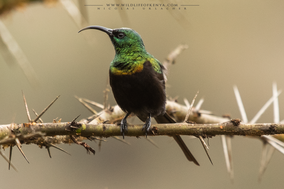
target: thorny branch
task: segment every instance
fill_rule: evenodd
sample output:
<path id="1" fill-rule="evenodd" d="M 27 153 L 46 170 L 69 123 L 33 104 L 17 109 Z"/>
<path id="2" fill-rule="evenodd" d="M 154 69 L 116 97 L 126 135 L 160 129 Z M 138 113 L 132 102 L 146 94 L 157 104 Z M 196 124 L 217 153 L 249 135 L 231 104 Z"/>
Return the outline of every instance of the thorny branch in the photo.
<path id="1" fill-rule="evenodd" d="M 47 106 L 39 115 L 33 110 L 37 117 L 33 121 L 30 117 L 27 103 L 24 96 L 25 105 L 29 122 L 28 123 L 0 125 L 0 147 L 5 148 L 10 147 L 10 153 L 9 160 L 0 153 L 9 164 L 9 169 L 11 165 L 15 169 L 11 163 L 12 151 L 12 147 L 16 145 L 26 160 L 27 158 L 21 148 L 22 144 L 36 144 L 41 148 L 45 146 L 51 158 L 50 149 L 51 146 L 68 154 L 68 153 L 54 144 L 64 143 L 75 143 L 83 146 L 89 152 L 96 153 L 88 144 L 80 141 L 88 139 L 92 140 L 96 139 L 100 141 L 99 146 L 101 145 L 102 137 L 112 137 L 123 142 L 128 143 L 118 137 L 121 135 L 118 123 L 123 118 L 125 114 L 117 105 L 112 107 L 108 106 L 105 99 L 104 105 L 82 98 L 76 97 L 79 101 L 89 109 L 94 115 L 86 119 L 76 122 L 76 118 L 70 122 L 61 123 L 60 120 L 52 123 L 44 123 L 40 118 L 55 101 L 58 97 Z M 218 135 L 224 135 L 228 136 L 237 135 L 251 136 L 274 135 L 275 138 L 268 136 L 261 137 L 264 141 L 283 153 L 281 150 L 283 145 L 280 140 L 283 140 L 284 128 L 284 124 L 268 123 L 259 124 L 253 123 L 248 124 L 237 119 L 232 120 L 228 118 L 211 115 L 211 112 L 200 109 L 203 99 L 201 99 L 194 108 L 192 102 L 191 106 L 186 99 L 185 106 L 180 104 L 175 101 L 167 101 L 166 110 L 178 123 L 174 124 L 153 124 L 150 130 L 149 136 L 174 135 L 192 135 L 198 137 L 203 143 L 203 148 L 208 148 L 206 144 L 203 140 L 204 137 L 212 137 Z M 169 54 L 164 64 L 164 68 L 168 68 L 170 64 L 174 63 L 177 56 L 187 47 L 182 44 Z M 146 134 L 142 130 L 142 125 L 129 125 L 128 131 L 125 136 L 143 136 Z M 92 109 L 88 104 L 93 105 L 103 110 L 99 112 Z M 276 93 L 271 102 L 277 98 L 280 93 L 276 89 Z M 232 165 L 228 165 L 230 174 L 233 175 Z M 230 145 L 225 143 L 229 150 Z M 226 156 L 231 157 L 230 152 Z M 232 163 L 231 160 L 226 163 Z M 265 165 L 268 163 L 262 163 Z M 268 160 L 263 161 L 268 162 Z"/>
<path id="2" fill-rule="evenodd" d="M 64 123 L 43 123 L 29 124 L 25 123 L 21 124 L 1 125 L 0 130 L 0 145 L 10 145 L 14 144 L 14 138 L 11 137 L 13 129 L 17 129 L 17 137 L 21 142 L 30 143 L 37 143 L 39 137 L 45 136 L 64 135 L 76 135 L 84 137 L 97 136 L 104 137 L 117 136 L 121 136 L 119 124 L 97 124 L 97 125 L 81 123 L 76 123 L 78 128 L 78 129 L 71 131 L 67 130 L 71 125 L 69 121 Z M 165 124 L 153 124 L 149 134 L 153 136 L 170 135 L 182 135 L 205 136 L 228 135 L 256 136 L 278 134 L 284 134 L 284 124 L 274 124 L 270 123 L 254 124 L 243 124 L 237 119 L 226 122 L 213 124 L 191 124 L 187 123 Z M 142 125 L 129 125 L 128 131 L 125 136 L 144 136 L 145 134 L 142 130 Z M 65 143 L 65 142 L 69 143 L 71 141 L 61 141 Z"/>
<path id="3" fill-rule="evenodd" d="M 81 122 L 49 123 L 34 123 L 36 122 L 18 124 L 0 125 L 0 145 L 7 146 L 15 144 L 15 138 L 19 139 L 21 144 L 26 143 L 26 144 L 33 143 L 40 145 L 43 145 L 43 137 L 49 137 L 49 143 L 55 144 L 58 143 L 70 143 L 71 141 L 66 136 L 64 139 L 64 135 L 74 135 L 84 137 L 97 136 L 102 137 L 119 136 L 121 135 L 119 125 L 115 124 L 110 124 L 105 123 L 107 119 L 109 123 L 122 118 L 124 113 L 118 106 L 115 106 L 110 109 L 100 111 L 97 117 L 88 124 L 85 119 Z M 230 135 L 235 135 L 256 136 L 278 134 L 284 134 L 284 124 L 265 123 L 261 124 L 245 124 L 236 119 L 227 121 L 228 119 L 211 115 L 203 114 L 194 111 L 189 115 L 189 119 L 197 123 L 205 123 L 203 124 L 191 124 L 187 123 L 165 124 L 153 124 L 149 134 L 153 136 L 168 135 L 186 135 L 203 136 Z M 187 107 L 171 101 L 167 101 L 167 111 L 178 120 L 183 120 L 187 113 Z M 126 133 L 126 136 L 144 136 L 144 133 L 141 129 L 143 125 L 129 125 L 128 133 Z M 63 137 L 51 139 L 56 135 Z M 212 123 L 215 122 L 215 124 L 207 124 L 208 122 Z M 223 123 L 216 123 L 221 121 Z M 67 129 L 71 127 L 72 129 Z"/>

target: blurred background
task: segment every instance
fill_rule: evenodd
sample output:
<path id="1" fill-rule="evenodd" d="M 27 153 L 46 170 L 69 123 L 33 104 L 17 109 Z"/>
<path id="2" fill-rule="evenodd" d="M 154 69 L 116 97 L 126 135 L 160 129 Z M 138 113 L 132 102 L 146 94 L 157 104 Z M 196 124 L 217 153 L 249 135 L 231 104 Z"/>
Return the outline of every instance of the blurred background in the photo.
<path id="1" fill-rule="evenodd" d="M 221 0 L 217 1 L 203 0 L 178 1 L 138 0 L 133 1 L 93 0 L 83 1 L 83 14 L 87 15 L 87 23 L 74 20 L 67 11 L 73 8 L 68 2 L 82 9 L 82 1 L 49 1 L 24 4 L 2 14 L 0 27 L 2 37 L 7 30 L 19 46 L 26 58 L 24 62 L 26 66 L 21 66 L 2 49 L 0 57 L 0 113 L 0 124 L 18 123 L 27 122 L 21 90 L 24 91 L 30 110 L 33 108 L 40 113 L 58 94 L 62 96 L 42 118 L 46 122 L 51 122 L 55 118 L 62 118 L 63 122 L 70 121 L 80 114 L 80 118 L 86 118 L 92 114 L 74 98 L 75 95 L 103 103 L 104 99 L 103 92 L 107 86 L 109 65 L 114 56 L 114 49 L 107 35 L 99 31 L 89 30 L 78 34 L 79 29 L 88 25 L 100 25 L 111 28 L 128 27 L 137 31 L 142 37 L 147 50 L 161 61 L 180 44 L 187 44 L 188 48 L 178 57 L 175 65 L 171 66 L 169 72 L 167 94 L 171 97 L 179 96 L 178 101 L 182 104 L 185 97 L 190 101 L 199 89 L 197 100 L 204 97 L 205 101 L 202 107 L 220 116 L 228 112 L 233 118 L 241 118 L 233 91 L 233 84 L 238 86 L 249 121 L 272 95 L 272 83 L 277 82 L 279 90 L 284 88 L 284 36 L 284 1 L 229 1 Z M 199 141 L 184 135 L 185 141 L 201 165 L 200 167 L 188 162 L 171 137 L 151 137 L 160 147 L 155 147 L 142 137 L 138 139 L 126 137 L 126 141 L 131 142 L 130 146 L 110 138 L 103 142 L 101 151 L 98 150 L 98 143 L 88 142 L 97 152 L 95 156 L 89 154 L 79 145 L 58 145 L 73 155 L 70 156 L 55 149 L 51 149 L 52 158 L 49 158 L 47 151 L 34 145 L 24 145 L 23 149 L 30 162 L 26 162 L 18 150 L 14 148 L 12 162 L 19 171 L 8 170 L 8 164 L 0 158 L 0 168 L 1 188 L 81 188 L 122 189 L 163 188 L 167 189 L 174 188 L 283 188 L 282 180 L 284 161 L 284 156 L 276 150 L 261 182 L 258 182 L 258 174 L 262 144 L 261 140 L 237 136 L 233 138 L 233 152 L 235 175 L 234 185 L 232 184 L 226 169 L 220 136 L 210 139 L 210 155 L 215 165 L 211 165 Z M 113 8 L 108 9 L 107 3 L 128 3 L 147 4 L 173 3 L 178 5 L 175 10 L 158 7 L 149 10 L 149 6 L 117 10 Z M 258 122 L 273 122 L 273 109 L 271 105 Z M 279 95 L 280 120 L 284 119 L 283 112 L 283 96 Z M 112 106 L 116 104 L 111 93 L 109 102 Z M 4 150 L 7 157 L 9 150 Z"/>

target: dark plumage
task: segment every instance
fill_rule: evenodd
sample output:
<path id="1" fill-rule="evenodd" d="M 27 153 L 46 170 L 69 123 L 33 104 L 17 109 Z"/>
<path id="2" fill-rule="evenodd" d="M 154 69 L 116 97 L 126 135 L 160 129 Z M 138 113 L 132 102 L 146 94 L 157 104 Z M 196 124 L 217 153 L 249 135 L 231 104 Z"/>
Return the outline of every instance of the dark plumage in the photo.
<path id="1" fill-rule="evenodd" d="M 144 118 L 149 116 L 150 113 L 152 117 L 154 117 L 165 113 L 165 104 L 166 100 L 164 78 L 162 73 L 156 73 L 153 68 L 150 62 L 145 62 L 143 66 L 143 71 L 135 73 L 131 75 L 116 75 L 110 72 L 109 74 L 110 78 L 110 83 L 115 98 L 118 104 L 123 111 L 136 114 L 139 117 Z"/>

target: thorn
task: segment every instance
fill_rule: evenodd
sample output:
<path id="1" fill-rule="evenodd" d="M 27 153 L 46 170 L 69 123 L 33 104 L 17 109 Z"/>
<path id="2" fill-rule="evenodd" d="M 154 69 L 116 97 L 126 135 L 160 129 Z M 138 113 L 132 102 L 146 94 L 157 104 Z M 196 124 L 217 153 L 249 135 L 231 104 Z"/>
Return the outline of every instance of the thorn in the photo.
<path id="1" fill-rule="evenodd" d="M 190 107 L 189 101 L 185 98 L 184 97 L 184 102 L 187 108 L 191 108 Z"/>
<path id="2" fill-rule="evenodd" d="M 269 135 L 263 135 L 260 137 L 263 137 L 267 139 L 266 141 L 276 149 L 283 154 L 284 154 L 284 150 L 283 146 L 284 148 L 284 143 L 281 141 Z"/>
<path id="3" fill-rule="evenodd" d="M 238 104 L 242 119 L 244 123 L 248 123 L 247 115 L 246 114 L 243 103 L 242 104 L 242 100 L 239 92 L 237 86 L 235 86 L 233 87 L 235 95 L 237 101 L 237 105 Z"/>
<path id="4" fill-rule="evenodd" d="M 261 182 L 262 177 L 268 165 L 275 150 L 276 149 L 272 147 L 265 141 L 264 141 L 262 150 L 261 163 L 259 171 L 258 181 Z"/>
<path id="5" fill-rule="evenodd" d="M 84 101 L 87 101 L 82 98 L 80 98 L 76 96 L 74 97 L 77 98 L 81 104 L 82 103 L 88 110 L 92 111 L 90 112 L 96 115 L 98 112 L 91 107 Z"/>
<path id="6" fill-rule="evenodd" d="M 195 108 L 195 111 L 199 111 L 204 101 L 204 98 L 203 98 L 199 100 Z"/>
<path id="7" fill-rule="evenodd" d="M 274 82 L 272 87 L 274 100 L 273 102 L 274 116 L 274 123 L 279 123 L 280 120 L 279 115 L 279 104 L 277 92 L 277 86 L 276 82 Z"/>
<path id="8" fill-rule="evenodd" d="M 72 123 L 70 124 L 75 123 L 76 120 L 78 120 L 76 119 L 80 117 L 80 113 L 78 116 L 74 118 L 71 122 Z"/>
<path id="9" fill-rule="evenodd" d="M 38 116 L 37 112 L 33 109 L 32 109 L 35 115 Z M 40 117 L 39 119 L 39 122 L 42 123 L 43 123 L 43 121 Z"/>
<path id="10" fill-rule="evenodd" d="M 62 118 L 59 119 L 58 117 L 54 119 L 53 118 L 53 123 L 61 123 L 61 120 Z"/>
<path id="11" fill-rule="evenodd" d="M 32 122 L 28 108 L 28 107 L 25 96 L 22 90 L 22 94 L 25 106 L 28 119 L 28 122 Z"/>
<path id="12" fill-rule="evenodd" d="M 211 111 L 205 110 L 198 110 L 199 113 L 203 114 L 212 115 L 213 113 Z"/>
<path id="13" fill-rule="evenodd" d="M 81 98 L 83 101 L 95 106 L 101 109 L 104 109 L 104 106 L 102 104 L 89 100 L 85 98 Z"/>
<path id="14" fill-rule="evenodd" d="M 262 135 L 261 137 L 266 139 L 267 143 L 268 142 L 270 141 L 275 143 L 282 147 L 284 147 L 284 142 L 283 142 L 280 140 L 272 136 L 268 135 Z"/>
<path id="15" fill-rule="evenodd" d="M 73 119 L 70 123 L 69 126 L 67 126 L 65 130 L 72 131 L 77 129 L 81 127 L 81 124 L 79 123 L 74 122 L 76 121 L 76 119 L 81 115 L 79 115 Z"/>
<path id="16" fill-rule="evenodd" d="M 209 159 L 212 165 L 213 165 L 213 163 L 208 152 L 209 149 L 207 145 L 201 136 L 197 137 L 199 138 L 203 147 L 205 151 L 207 156 Z"/>
<path id="17" fill-rule="evenodd" d="M 13 146 L 11 144 L 10 148 L 9 159 L 9 163 L 8 170 L 10 170 L 11 162 L 12 156 L 12 152 Z"/>
<path id="18" fill-rule="evenodd" d="M 71 156 L 72 155 L 63 149 L 53 144 L 49 143 L 48 145 L 51 145 L 48 147 L 54 147 L 54 148 L 59 150 Z"/>
<path id="19" fill-rule="evenodd" d="M 12 166 L 12 167 L 16 172 L 17 170 L 5 156 L 1 151 L 0 149 L 0 154 L 3 158 L 9 165 L 9 169 L 10 171 L 10 166 Z"/>
<path id="20" fill-rule="evenodd" d="M 50 151 L 50 147 L 46 146 L 46 148 L 48 152 L 50 158 L 52 158 Z"/>
<path id="21" fill-rule="evenodd" d="M 188 111 L 184 120 L 185 123 L 188 119 L 189 117 L 189 116 L 192 111 L 193 105 L 197 96 L 199 92 L 198 90 L 197 92 L 193 99 L 189 109 L 188 110 Z"/>
<path id="22" fill-rule="evenodd" d="M 256 122 L 265 111 L 270 105 L 274 100 L 275 98 L 279 98 L 278 97 L 281 93 L 283 91 L 279 90 L 276 95 L 273 95 L 264 105 L 255 116 L 249 123 L 256 123 Z"/>
<path id="23" fill-rule="evenodd" d="M 53 104 L 60 96 L 61 95 L 58 95 L 44 110 L 32 121 L 35 122 L 49 109 Z"/>
<path id="24" fill-rule="evenodd" d="M 232 150 L 231 141 L 231 137 L 229 136 L 221 135 L 222 142 L 224 155 L 225 157 L 225 159 L 227 170 L 230 176 L 232 184 L 234 182 L 234 178 L 233 161 Z"/>
<path id="25" fill-rule="evenodd" d="M 22 154 L 28 163 L 29 163 L 29 162 L 22 149 L 21 148 L 21 144 L 18 138 L 15 138 L 16 146 L 17 146 L 19 150 Z"/>
<path id="26" fill-rule="evenodd" d="M 205 141 L 204 140 L 201 136 L 197 137 L 200 139 L 201 143 L 205 146 L 208 151 L 209 149 L 209 148 Z"/>

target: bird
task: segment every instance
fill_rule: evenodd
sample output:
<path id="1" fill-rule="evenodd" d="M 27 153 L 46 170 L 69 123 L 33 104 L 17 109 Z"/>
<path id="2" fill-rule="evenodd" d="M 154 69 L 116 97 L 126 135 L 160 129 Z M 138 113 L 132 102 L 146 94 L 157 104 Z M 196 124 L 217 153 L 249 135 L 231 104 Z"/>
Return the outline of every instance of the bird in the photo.
<path id="1" fill-rule="evenodd" d="M 123 27 L 123 28 L 112 29 L 101 26 L 91 25 L 80 30 L 79 33 L 85 30 L 92 29 L 102 31 L 108 35 L 115 49 L 115 56 L 113 60 L 110 64 L 109 73 L 109 80 L 115 100 L 120 107 L 126 114 L 124 118 L 122 119 L 120 124 L 123 137 L 127 131 L 127 117 L 132 113 L 136 115 L 141 121 L 145 122 L 142 129 L 145 131 L 146 138 L 151 126 L 151 117 L 154 117 L 157 123 L 176 123 L 176 121 L 167 114 L 165 110 L 166 99 L 165 84 L 165 78 L 164 74 L 165 70 L 164 66 L 152 55 L 147 52 L 141 36 L 137 32 L 132 29 Z M 173 137 L 180 147 L 188 160 L 194 162 L 197 166 L 199 163 L 187 147 L 180 135 L 174 135 Z"/>

